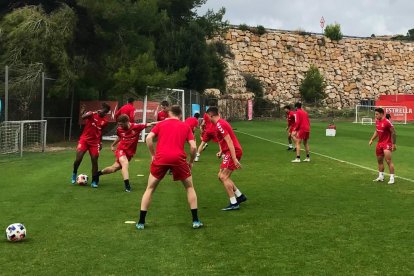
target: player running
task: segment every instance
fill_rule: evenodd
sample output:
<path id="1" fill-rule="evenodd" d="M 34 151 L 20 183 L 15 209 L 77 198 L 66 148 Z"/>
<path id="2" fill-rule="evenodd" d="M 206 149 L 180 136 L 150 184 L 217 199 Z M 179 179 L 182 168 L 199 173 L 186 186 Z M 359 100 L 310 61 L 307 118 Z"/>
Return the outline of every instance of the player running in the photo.
<path id="1" fill-rule="evenodd" d="M 306 158 L 302 161 L 306 162 L 310 162 L 310 154 L 309 145 L 308 141 L 310 136 L 310 123 L 308 113 L 301 109 L 302 105 L 299 101 L 295 105 L 296 112 L 294 113 L 295 119 L 295 124 L 292 132 L 292 136 L 295 142 L 296 148 L 296 158 L 290 162 L 297 163 L 301 162 L 300 155 L 300 147 L 302 140 L 304 145 L 306 153 Z"/>
<path id="2" fill-rule="evenodd" d="M 292 137 L 292 132 L 294 131 L 295 119 L 295 114 L 291 109 L 290 105 L 286 105 L 284 108 L 285 114 L 286 112 L 287 125 L 286 130 L 288 133 L 288 149 L 286 150 L 293 150 Z"/>
<path id="3" fill-rule="evenodd" d="M 118 118 L 117 139 L 111 144 L 111 150 L 115 152 L 116 159 L 114 164 L 99 171 L 93 177 L 93 181 L 96 185 L 93 187 L 97 189 L 99 182 L 99 178 L 101 175 L 110 174 L 122 169 L 121 171 L 123 178 L 126 192 L 131 192 L 131 187 L 129 181 L 129 162 L 135 154 L 139 138 L 142 130 L 148 127 L 156 124 L 156 122 L 151 123 L 141 124 L 131 123 L 129 116 L 125 114 L 121 114 Z M 118 146 L 115 148 L 116 144 Z"/>
<path id="4" fill-rule="evenodd" d="M 195 229 L 199 228 L 203 226 L 198 217 L 197 200 L 197 196 L 193 184 L 191 171 L 196 151 L 196 147 L 193 134 L 190 128 L 184 122 L 180 121 L 182 114 L 181 106 L 173 105 L 169 111 L 169 118 L 157 124 L 151 131 L 146 138 L 146 142 L 152 157 L 152 161 L 150 169 L 150 173 L 146 190 L 142 197 L 139 222 L 136 224 L 136 228 L 140 230 L 144 229 L 146 215 L 151 201 L 152 195 L 160 182 L 164 177 L 168 170 L 172 171 L 174 181 L 180 180 L 183 184 L 187 192 L 187 199 L 191 210 L 193 222 L 191 226 Z M 184 150 L 185 142 L 189 142 L 191 155 L 189 163 L 186 161 L 187 156 Z M 156 151 L 154 151 L 154 138 L 158 137 L 158 141 L 156 147 Z"/>
<path id="5" fill-rule="evenodd" d="M 215 127 L 211 121 L 209 116 L 206 111 L 203 116 L 203 120 L 200 126 L 201 134 L 201 143 L 198 148 L 195 160 L 195 162 L 198 162 L 200 158 L 201 152 L 205 150 L 205 149 L 208 145 L 207 143 L 211 140 L 212 140 L 217 143 L 216 131 Z"/>
<path id="6" fill-rule="evenodd" d="M 237 210 L 241 207 L 239 204 L 247 200 L 246 196 L 240 192 L 240 190 L 235 186 L 234 182 L 230 178 L 233 171 L 237 169 L 241 169 L 241 165 L 239 161 L 242 156 L 242 148 L 232 128 L 228 122 L 220 117 L 217 107 L 210 107 L 207 111 L 212 123 L 215 124 L 220 150 L 217 154 L 218 158 L 222 157 L 222 161 L 218 175 L 225 188 L 230 200 L 230 204 L 221 210 L 226 211 Z"/>
<path id="7" fill-rule="evenodd" d="M 135 121 L 135 108 L 133 104 L 134 102 L 134 98 L 130 98 L 126 101 L 128 102 L 118 110 L 115 115 L 115 119 L 118 123 L 118 118 L 121 114 L 125 114 L 129 117 L 129 121 L 132 123 L 136 122 Z"/>
<path id="8" fill-rule="evenodd" d="M 383 162 L 385 156 L 385 160 L 389 168 L 390 175 L 390 179 L 388 184 L 395 184 L 394 173 L 394 165 L 392 161 L 392 151 L 396 151 L 396 133 L 392 123 L 384 117 L 384 110 L 381 108 L 376 108 L 375 111 L 376 125 L 376 129 L 372 137 L 369 142 L 370 146 L 378 136 L 378 141 L 376 147 L 376 153 L 378 164 L 378 168 L 379 174 L 377 178 L 372 181 L 380 182 L 384 182 L 384 166 Z"/>
<path id="9" fill-rule="evenodd" d="M 77 148 L 76 158 L 73 165 L 73 170 L 71 182 L 74 184 L 76 183 L 77 172 L 80 165 L 82 161 L 84 155 L 88 150 L 91 157 L 92 169 L 92 175 L 96 175 L 98 168 L 98 162 L 99 152 L 101 148 L 102 129 L 106 127 L 108 123 L 108 119 L 105 117 L 110 110 L 110 106 L 106 103 L 102 103 L 102 109 L 94 112 L 91 111 L 84 113 L 84 109 L 80 111 L 84 114 L 80 117 L 86 121 L 83 131 L 78 143 Z M 90 186 L 94 187 L 96 184 L 93 180 Z"/>

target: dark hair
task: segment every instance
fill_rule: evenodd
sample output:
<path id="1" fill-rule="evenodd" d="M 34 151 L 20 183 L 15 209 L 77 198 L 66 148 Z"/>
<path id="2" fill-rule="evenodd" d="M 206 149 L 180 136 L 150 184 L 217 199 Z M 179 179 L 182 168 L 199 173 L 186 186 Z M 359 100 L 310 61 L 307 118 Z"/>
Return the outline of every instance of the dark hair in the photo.
<path id="1" fill-rule="evenodd" d="M 130 120 L 128 115 L 124 114 L 122 114 L 118 117 L 117 121 L 121 123 L 126 123 L 130 121 L 128 120 Z"/>
<path id="2" fill-rule="evenodd" d="M 127 102 L 129 103 L 133 103 L 134 102 L 134 98 L 130 97 L 132 98 L 128 98 Z"/>
<path id="3" fill-rule="evenodd" d="M 165 100 L 161 102 L 161 106 L 164 106 L 168 107 L 169 105 L 168 101 Z"/>
<path id="4" fill-rule="evenodd" d="M 218 108 L 216 106 L 212 106 L 211 108 L 210 106 L 206 112 L 214 116 L 217 116 L 218 114 Z"/>
<path id="5" fill-rule="evenodd" d="M 170 109 L 168 110 L 172 112 L 174 116 L 181 116 L 182 114 L 182 110 L 180 106 L 178 105 L 172 105 Z"/>
<path id="6" fill-rule="evenodd" d="M 391 119 L 391 115 L 388 113 L 385 115 L 386 119 L 390 120 Z"/>
<path id="7" fill-rule="evenodd" d="M 194 117 L 198 119 L 200 116 L 200 114 L 199 113 L 196 113 L 195 112 Z"/>
<path id="8" fill-rule="evenodd" d="M 299 102 L 295 103 L 294 107 L 297 108 L 301 108 L 302 106 L 303 105 Z"/>
<path id="9" fill-rule="evenodd" d="M 284 109 L 286 109 L 291 110 L 291 109 L 290 105 L 286 105 L 285 107 L 284 105 Z"/>
<path id="10" fill-rule="evenodd" d="M 101 105 L 103 110 L 106 112 L 109 112 L 111 108 L 110 107 L 107 103 L 102 103 L 102 105 Z"/>
<path id="11" fill-rule="evenodd" d="M 381 108 L 377 108 L 376 107 L 375 112 L 381 113 L 379 114 L 384 114 L 384 110 Z"/>

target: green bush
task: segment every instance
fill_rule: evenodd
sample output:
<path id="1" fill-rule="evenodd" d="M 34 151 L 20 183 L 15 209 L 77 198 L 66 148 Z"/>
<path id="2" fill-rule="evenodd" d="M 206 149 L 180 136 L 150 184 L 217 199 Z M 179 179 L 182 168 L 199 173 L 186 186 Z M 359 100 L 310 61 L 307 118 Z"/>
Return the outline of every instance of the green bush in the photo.
<path id="1" fill-rule="evenodd" d="M 299 90 L 304 101 L 310 103 L 317 103 L 326 97 L 324 90 L 325 90 L 326 84 L 323 75 L 319 71 L 317 67 L 312 64 L 306 73 L 305 77 L 302 82 L 300 86 Z"/>
<path id="2" fill-rule="evenodd" d="M 256 29 L 258 35 L 262 35 L 266 33 L 266 29 L 261 25 L 258 25 Z"/>
<path id="3" fill-rule="evenodd" d="M 222 41 L 218 41 L 213 44 L 217 53 L 221 56 L 224 57 L 228 57 L 233 58 L 234 56 L 234 55 L 231 51 L 228 45 L 222 42 Z"/>
<path id="4" fill-rule="evenodd" d="M 342 39 L 343 37 L 343 33 L 342 35 L 340 24 L 336 23 L 335 24 L 331 24 L 326 27 L 324 32 L 325 36 L 331 39 L 332 40 L 338 41 Z"/>
<path id="5" fill-rule="evenodd" d="M 248 25 L 244 24 L 240 24 L 239 27 L 240 30 L 243 31 L 248 31 L 249 29 Z"/>

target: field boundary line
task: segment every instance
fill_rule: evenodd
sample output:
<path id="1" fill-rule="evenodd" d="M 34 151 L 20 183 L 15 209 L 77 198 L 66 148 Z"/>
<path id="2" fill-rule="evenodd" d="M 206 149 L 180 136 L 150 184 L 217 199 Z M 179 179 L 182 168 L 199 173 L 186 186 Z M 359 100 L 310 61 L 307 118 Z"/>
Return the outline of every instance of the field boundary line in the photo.
<path id="1" fill-rule="evenodd" d="M 374 172 L 378 172 L 377 170 L 354 163 L 347 161 L 316 152 L 312 151 L 309 153 L 319 156 L 332 160 L 342 163 L 343 163 L 356 167 Z M 239 133 L 256 138 L 261 140 L 280 145 L 284 146 L 288 146 L 287 144 L 275 141 L 265 138 L 248 133 L 236 130 L 234 131 L 238 133 Z M 395 175 L 395 179 L 396 178 L 410 182 L 414 183 L 413 179 L 406 178 L 401 176 Z M 300 150 L 304 151 L 304 148 Z M 390 174 L 386 173 L 384 174 L 388 175 Z"/>

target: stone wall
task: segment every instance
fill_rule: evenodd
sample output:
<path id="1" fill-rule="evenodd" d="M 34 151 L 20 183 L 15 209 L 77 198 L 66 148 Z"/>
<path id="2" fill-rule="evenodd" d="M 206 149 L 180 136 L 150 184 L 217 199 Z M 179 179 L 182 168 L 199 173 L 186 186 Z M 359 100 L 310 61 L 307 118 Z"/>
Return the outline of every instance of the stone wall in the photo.
<path id="1" fill-rule="evenodd" d="M 244 89 L 245 83 L 240 74 L 249 73 L 259 78 L 265 86 L 265 98 L 274 102 L 292 103 L 300 99 L 299 86 L 306 72 L 312 64 L 318 67 L 325 78 L 327 83 L 326 91 L 327 97 L 323 102 L 327 106 L 334 107 L 338 109 L 352 107 L 364 99 L 376 99 L 381 94 L 413 94 L 412 88 L 414 84 L 413 72 L 414 68 L 414 44 L 395 41 L 387 41 L 375 39 L 365 39 L 345 38 L 337 42 L 321 36 L 311 35 L 303 35 L 292 32 L 286 33 L 273 31 L 260 36 L 247 31 L 230 29 L 228 33 L 216 39 L 226 43 L 234 55 L 234 59 L 225 58 L 228 69 L 227 79 L 227 94 L 243 94 L 242 98 L 247 98 L 252 95 Z"/>

